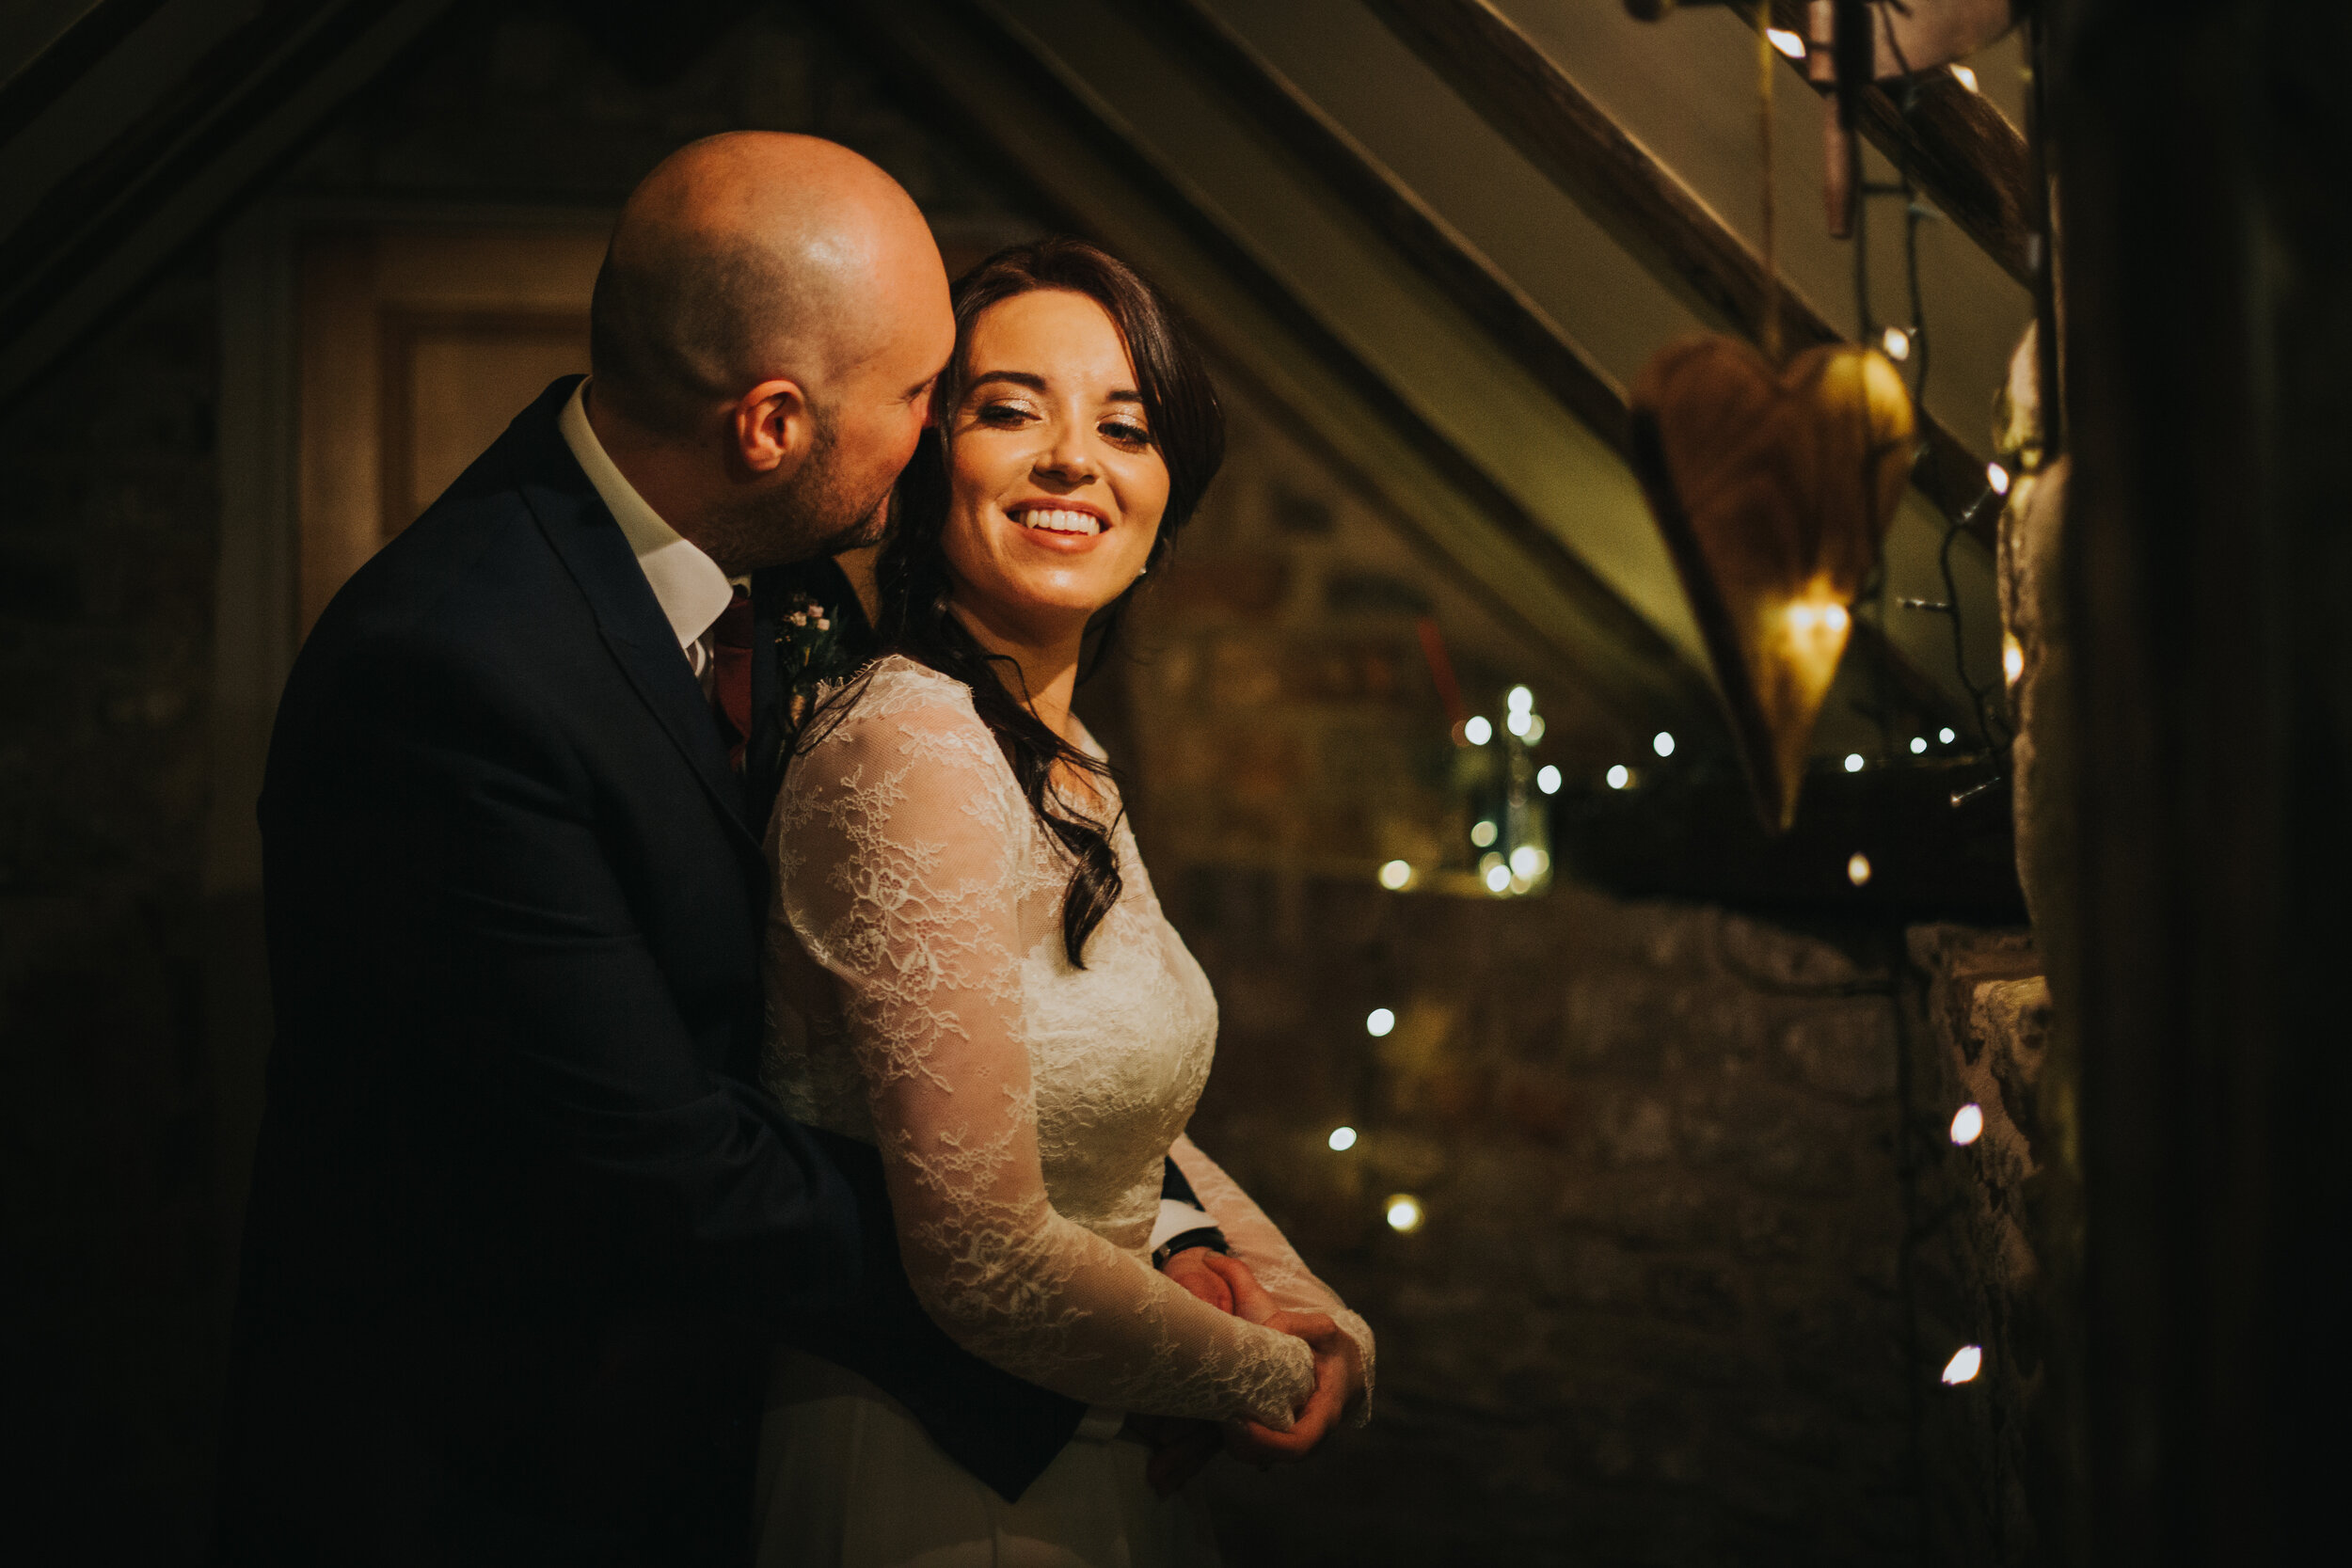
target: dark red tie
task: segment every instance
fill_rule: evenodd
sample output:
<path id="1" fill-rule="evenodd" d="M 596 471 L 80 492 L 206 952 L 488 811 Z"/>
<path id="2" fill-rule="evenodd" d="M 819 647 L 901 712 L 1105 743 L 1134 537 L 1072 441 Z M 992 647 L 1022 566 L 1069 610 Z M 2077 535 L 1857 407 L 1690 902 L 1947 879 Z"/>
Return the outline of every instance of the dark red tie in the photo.
<path id="1" fill-rule="evenodd" d="M 752 660 L 754 635 L 754 616 L 750 596 L 743 587 L 736 586 L 729 604 L 709 630 L 714 673 L 713 693 L 722 725 L 728 740 L 731 764 L 739 773 L 752 724 Z"/>

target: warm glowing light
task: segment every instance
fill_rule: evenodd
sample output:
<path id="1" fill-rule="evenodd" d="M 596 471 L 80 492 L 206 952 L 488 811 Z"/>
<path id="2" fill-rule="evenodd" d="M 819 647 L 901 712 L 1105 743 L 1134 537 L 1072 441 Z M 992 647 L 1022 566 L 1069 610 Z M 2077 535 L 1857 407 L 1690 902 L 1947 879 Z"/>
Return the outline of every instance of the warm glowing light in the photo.
<path id="1" fill-rule="evenodd" d="M 1909 743 L 1909 750 L 1914 755 L 1922 754 L 1928 750 L 1928 742 L 1925 736 L 1914 736 Z"/>
<path id="2" fill-rule="evenodd" d="M 1957 1351 L 1947 1365 L 1941 1375 L 1943 1384 L 1956 1386 L 1972 1381 L 1979 1375 L 1982 1361 L 1981 1346 L 1964 1345 Z"/>
<path id="3" fill-rule="evenodd" d="M 1525 710 L 1514 709 L 1506 717 L 1504 723 L 1509 733 L 1522 738 L 1527 737 L 1529 730 L 1534 727 L 1535 721 L 1534 714 Z"/>
<path id="4" fill-rule="evenodd" d="M 1865 766 L 1865 760 L 1860 753 L 1848 753 L 1844 760 L 1844 769 L 1850 773 L 1859 773 Z"/>
<path id="5" fill-rule="evenodd" d="M 1850 618 L 1848 610 L 1844 606 L 1833 603 L 1825 607 L 1821 612 L 1822 622 L 1833 634 L 1843 634 L 1848 628 Z"/>
<path id="6" fill-rule="evenodd" d="M 1979 91 L 1979 81 L 1973 70 L 1964 64 L 1954 62 L 1949 68 L 1953 76 L 1964 89 L 1973 93 Z"/>
<path id="7" fill-rule="evenodd" d="M 1630 782 L 1631 776 L 1630 770 L 1623 765 L 1615 765 L 1609 768 L 1605 777 L 1609 787 L 1613 789 L 1625 789 Z"/>
<path id="8" fill-rule="evenodd" d="M 1473 716 L 1464 723 L 1464 736 L 1470 745 L 1485 745 L 1490 740 L 1493 733 L 1490 721 L 1482 716 Z"/>
<path id="9" fill-rule="evenodd" d="M 2004 633 L 2002 647 L 2002 661 L 2005 677 L 2008 684 L 2014 685 L 2023 675 L 2025 657 L 2022 646 L 2013 634 Z"/>
<path id="10" fill-rule="evenodd" d="M 1996 462 L 1987 464 L 1986 475 L 1988 484 L 1995 495 L 2007 496 L 2010 487 L 2010 476 L 2006 468 Z"/>
<path id="11" fill-rule="evenodd" d="M 1806 58 L 1807 49 L 1804 40 L 1793 31 L 1776 27 L 1767 28 L 1768 38 L 1772 46 L 1789 59 L 1802 61 Z"/>
<path id="12" fill-rule="evenodd" d="M 1367 1034 L 1375 1037 L 1384 1037 L 1393 1031 L 1396 1021 L 1394 1012 L 1387 1007 L 1375 1008 L 1366 1016 L 1365 1026 Z"/>
<path id="13" fill-rule="evenodd" d="M 1328 1148 L 1335 1152 L 1343 1152 L 1355 1146 L 1358 1140 L 1357 1131 L 1353 1127 L 1343 1125 L 1334 1129 L 1328 1135 L 1327 1142 Z"/>
<path id="14" fill-rule="evenodd" d="M 1487 869 L 1485 875 L 1485 884 L 1490 893 L 1501 894 L 1510 887 L 1512 879 L 1511 874 L 1506 864 L 1497 863 Z"/>
<path id="15" fill-rule="evenodd" d="M 1948 745 L 1956 739 L 1956 733 L 1951 727 L 1944 727 L 1939 730 L 1938 738 L 1941 743 Z"/>
<path id="16" fill-rule="evenodd" d="M 1534 705 L 1533 692 L 1526 686 L 1514 686 L 1506 695 L 1506 705 L 1508 711 L 1514 714 L 1532 713 Z"/>
<path id="17" fill-rule="evenodd" d="M 1661 758 L 1670 757 L 1674 752 L 1676 746 L 1675 738 L 1671 733 L 1661 731 L 1653 736 L 1653 749 L 1656 754 Z"/>
<path id="18" fill-rule="evenodd" d="M 1559 768 L 1552 765 L 1546 765 L 1538 770 L 1536 777 L 1537 787 L 1544 794 L 1548 796 L 1556 794 L 1561 787 L 1563 776 Z"/>
<path id="19" fill-rule="evenodd" d="M 1911 332 L 1903 328 L 1890 325 L 1883 330 L 1882 341 L 1883 350 L 1889 358 L 1899 362 L 1906 361 L 1911 351 L 1912 340 Z"/>
<path id="20" fill-rule="evenodd" d="M 1498 828 L 1492 820 L 1481 819 L 1472 825 L 1470 835 L 1474 846 L 1484 848 L 1492 846 L 1498 837 Z"/>
<path id="21" fill-rule="evenodd" d="M 1532 880 L 1549 867 L 1549 857 L 1546 851 L 1534 846 L 1521 846 L 1511 853 L 1509 863 L 1514 875 L 1518 879 Z"/>
<path id="22" fill-rule="evenodd" d="M 1532 713 L 1526 716 L 1526 727 L 1519 736 L 1527 745 L 1532 746 L 1540 741 L 1545 731 L 1545 721 L 1540 714 Z"/>
<path id="23" fill-rule="evenodd" d="M 1950 1141 L 1957 1146 L 1965 1147 L 1975 1142 L 1982 1133 L 1984 1123 L 1983 1114 L 1979 1105 L 1970 1101 L 1960 1107 L 1953 1117 L 1949 1131 Z"/>
<path id="24" fill-rule="evenodd" d="M 1412 879 L 1412 868 L 1409 863 L 1403 860 L 1391 860 L 1383 865 L 1378 874 L 1381 884 L 1391 890 L 1401 890 L 1407 886 Z"/>
<path id="25" fill-rule="evenodd" d="M 1387 1201 L 1384 1216 L 1391 1228 L 1400 1233 L 1408 1234 L 1419 1229 L 1424 1222 L 1424 1211 L 1417 1198 L 1407 1194 L 1392 1195 Z"/>
<path id="26" fill-rule="evenodd" d="M 1871 863 L 1866 855 L 1858 851 L 1851 856 L 1847 863 L 1847 874 L 1851 882 L 1856 887 L 1864 886 L 1869 881 L 1872 874 Z"/>

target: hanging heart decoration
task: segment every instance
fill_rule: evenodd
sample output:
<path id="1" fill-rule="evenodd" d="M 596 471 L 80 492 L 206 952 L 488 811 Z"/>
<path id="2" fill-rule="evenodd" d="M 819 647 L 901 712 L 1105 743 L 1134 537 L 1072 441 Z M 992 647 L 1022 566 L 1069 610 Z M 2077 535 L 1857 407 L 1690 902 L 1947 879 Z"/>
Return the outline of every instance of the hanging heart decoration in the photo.
<path id="1" fill-rule="evenodd" d="M 1883 355 L 1850 345 L 1825 345 L 1796 356 L 1783 371 L 1743 341 L 1696 334 L 1667 345 L 1651 358 L 1631 392 L 1634 467 L 1675 561 L 1708 649 L 1739 749 L 1766 826 L 1784 832 L 1793 821 L 1811 735 L 1851 630 L 1850 607 L 1870 574 L 1914 459 L 1915 418 L 1902 377 Z"/>

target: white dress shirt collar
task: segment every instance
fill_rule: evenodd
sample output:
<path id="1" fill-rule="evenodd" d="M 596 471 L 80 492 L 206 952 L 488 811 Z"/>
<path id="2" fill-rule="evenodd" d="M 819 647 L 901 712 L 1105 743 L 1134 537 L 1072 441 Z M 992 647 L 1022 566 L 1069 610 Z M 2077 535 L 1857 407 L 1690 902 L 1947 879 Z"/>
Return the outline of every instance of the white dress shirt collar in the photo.
<path id="1" fill-rule="evenodd" d="M 732 600 L 733 587 L 722 568 L 707 554 L 666 524 L 614 465 L 595 433 L 584 406 L 588 382 L 582 379 L 560 415 L 559 427 L 575 458 L 618 524 L 691 664 L 701 670 L 701 641 Z"/>

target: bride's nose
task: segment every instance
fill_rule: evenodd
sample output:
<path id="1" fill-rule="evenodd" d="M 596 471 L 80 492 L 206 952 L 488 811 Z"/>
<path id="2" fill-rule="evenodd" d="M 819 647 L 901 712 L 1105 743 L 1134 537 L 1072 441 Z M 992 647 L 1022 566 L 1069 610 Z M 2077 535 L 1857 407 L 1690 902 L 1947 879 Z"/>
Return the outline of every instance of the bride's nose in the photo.
<path id="1" fill-rule="evenodd" d="M 1097 467 L 1086 443 L 1084 429 L 1064 423 L 1054 430 L 1047 445 L 1038 455 L 1034 466 L 1037 475 L 1072 486 L 1087 484 L 1099 477 Z"/>

